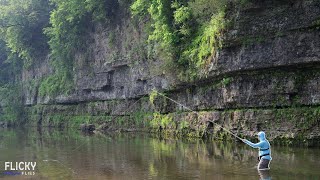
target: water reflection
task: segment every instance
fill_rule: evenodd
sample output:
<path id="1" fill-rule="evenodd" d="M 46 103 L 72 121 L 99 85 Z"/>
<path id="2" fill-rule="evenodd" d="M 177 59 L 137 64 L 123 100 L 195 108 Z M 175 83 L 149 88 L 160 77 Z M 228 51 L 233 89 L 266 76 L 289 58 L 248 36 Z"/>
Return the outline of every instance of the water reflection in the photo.
<path id="1" fill-rule="evenodd" d="M 166 139 L 155 137 L 145 134 L 112 134 L 106 135 L 98 134 L 89 136 L 81 134 L 77 131 L 63 131 L 43 129 L 39 131 L 35 130 L 18 130 L 0 130 L 0 167 L 1 173 L 0 177 L 8 179 L 26 177 L 14 177 L 3 174 L 4 166 L 4 161 L 36 161 L 37 163 L 35 179 L 240 179 L 287 179 L 289 176 L 292 179 L 320 179 L 320 173 L 318 169 L 320 166 L 319 161 L 315 161 L 320 157 L 319 149 L 279 148 L 273 148 L 273 159 L 271 165 L 271 171 L 265 172 L 258 172 L 255 166 L 257 163 L 256 159 L 257 151 L 240 143 L 233 142 L 225 143 L 215 143 L 211 141 L 195 140 L 178 140 Z"/>
<path id="2" fill-rule="evenodd" d="M 260 180 L 271 180 L 270 171 L 268 170 L 258 170 L 259 176 L 260 176 Z"/>

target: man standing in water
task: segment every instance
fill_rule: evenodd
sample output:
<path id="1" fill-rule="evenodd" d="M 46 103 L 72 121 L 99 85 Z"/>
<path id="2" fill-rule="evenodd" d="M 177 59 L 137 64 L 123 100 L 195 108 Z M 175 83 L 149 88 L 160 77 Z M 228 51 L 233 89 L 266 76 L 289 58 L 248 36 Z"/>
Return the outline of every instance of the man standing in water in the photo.
<path id="1" fill-rule="evenodd" d="M 243 142 L 254 148 L 259 148 L 259 158 L 258 156 L 259 163 L 257 168 L 259 169 L 257 170 L 268 170 L 270 169 L 269 165 L 271 160 L 272 160 L 271 153 L 271 148 L 270 144 L 266 138 L 264 132 L 259 132 L 258 134 L 258 138 L 260 142 L 256 143 L 253 143 L 245 139 L 242 139 Z"/>

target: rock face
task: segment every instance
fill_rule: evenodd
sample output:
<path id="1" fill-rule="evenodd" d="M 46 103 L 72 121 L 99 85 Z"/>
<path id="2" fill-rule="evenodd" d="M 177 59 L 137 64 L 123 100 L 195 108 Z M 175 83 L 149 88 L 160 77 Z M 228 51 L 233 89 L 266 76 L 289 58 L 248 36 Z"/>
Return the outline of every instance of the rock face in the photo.
<path id="1" fill-rule="evenodd" d="M 303 139 L 310 144 L 320 138 L 319 126 L 320 80 L 320 1 L 314 0 L 294 0 L 288 1 L 264 0 L 257 2 L 252 2 L 241 8 L 233 8 L 227 16 L 233 23 L 224 37 L 224 47 L 212 59 L 208 76 L 191 84 L 180 82 L 161 70 L 163 63 L 162 59 L 146 60 L 147 48 L 145 44 L 147 37 L 142 22 L 137 29 L 129 17 L 128 9 L 120 9 L 117 23 L 110 27 L 97 26 L 95 32 L 87 36 L 93 40 L 86 53 L 80 52 L 76 54 L 75 80 L 75 92 L 69 95 L 60 95 L 56 97 L 39 97 L 37 89 L 39 84 L 31 79 L 39 79 L 51 73 L 47 60 L 32 70 L 24 71 L 23 78 L 25 85 L 25 104 L 29 106 L 29 118 L 42 121 L 49 124 L 58 116 L 64 116 L 71 127 L 72 122 L 85 117 L 95 123 L 109 127 L 114 123 L 120 126 L 140 127 L 148 127 L 130 120 L 132 114 L 147 121 L 154 119 L 153 112 L 160 112 L 169 115 L 176 124 L 171 126 L 165 126 L 164 120 L 149 127 L 173 130 L 184 130 L 187 123 L 192 131 L 198 131 L 209 127 L 216 127 L 212 122 L 222 124 L 240 135 L 253 137 L 258 130 L 266 130 L 275 141 L 283 139 Z M 184 107 L 164 98 L 158 98 L 151 104 L 146 98 L 138 99 L 149 94 L 154 89 L 165 92 L 169 97 L 194 110 L 201 112 L 201 116 L 193 117 Z M 116 122 L 119 118 L 123 119 L 123 124 Z M 35 109 L 35 105 L 42 105 L 41 108 Z M 213 132 L 220 132 L 219 128 Z"/>

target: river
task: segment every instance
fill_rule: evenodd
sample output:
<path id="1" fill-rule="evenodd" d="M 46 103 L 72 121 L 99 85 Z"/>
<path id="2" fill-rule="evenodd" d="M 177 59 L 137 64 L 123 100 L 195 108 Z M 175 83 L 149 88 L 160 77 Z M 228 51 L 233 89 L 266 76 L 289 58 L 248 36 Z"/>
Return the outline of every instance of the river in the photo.
<path id="1" fill-rule="evenodd" d="M 166 139 L 141 133 L 115 133 L 107 135 L 100 134 L 90 135 L 84 135 L 77 131 L 72 130 L 26 129 L 0 129 L 0 178 L 9 179 L 120 179 L 215 179 L 237 179 L 241 180 L 276 179 L 320 179 L 320 149 L 277 147 L 273 147 L 272 152 L 273 159 L 271 163 L 271 170 L 266 173 L 260 173 L 255 169 L 257 151 L 239 142 L 216 142 L 200 140 L 182 140 Z M 37 162 L 34 171 L 19 171 L 5 168 L 5 162 Z"/>

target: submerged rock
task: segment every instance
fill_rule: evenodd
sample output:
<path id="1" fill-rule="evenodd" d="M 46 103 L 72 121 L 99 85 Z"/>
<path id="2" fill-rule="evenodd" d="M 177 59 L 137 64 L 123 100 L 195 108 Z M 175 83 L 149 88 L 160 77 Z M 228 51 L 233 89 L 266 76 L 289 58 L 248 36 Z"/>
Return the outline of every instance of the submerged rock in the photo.
<path id="1" fill-rule="evenodd" d="M 95 125 L 93 124 L 81 124 L 80 126 L 80 130 L 83 132 L 93 132 L 95 129 Z"/>
<path id="2" fill-rule="evenodd" d="M 9 125 L 8 124 L 7 122 L 0 122 L 0 127 L 5 128 Z"/>

